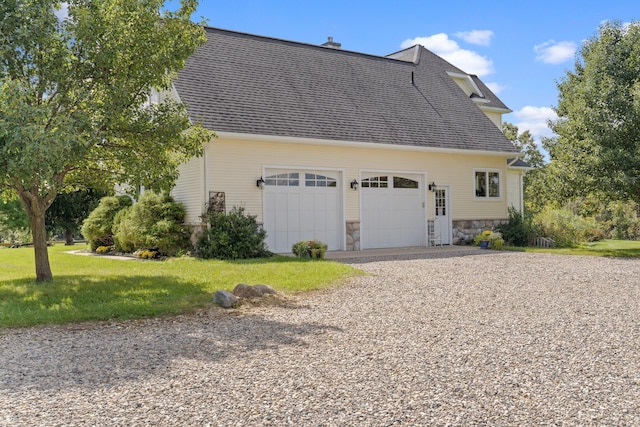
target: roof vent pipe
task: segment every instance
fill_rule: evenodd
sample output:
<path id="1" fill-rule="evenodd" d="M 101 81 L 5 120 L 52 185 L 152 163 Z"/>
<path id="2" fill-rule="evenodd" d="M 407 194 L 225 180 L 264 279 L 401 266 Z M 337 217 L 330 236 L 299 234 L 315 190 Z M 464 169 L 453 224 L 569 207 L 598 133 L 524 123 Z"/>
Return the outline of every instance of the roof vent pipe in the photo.
<path id="1" fill-rule="evenodd" d="M 414 74 L 413 70 L 411 73 L 411 84 L 414 85 L 415 85 Z"/>

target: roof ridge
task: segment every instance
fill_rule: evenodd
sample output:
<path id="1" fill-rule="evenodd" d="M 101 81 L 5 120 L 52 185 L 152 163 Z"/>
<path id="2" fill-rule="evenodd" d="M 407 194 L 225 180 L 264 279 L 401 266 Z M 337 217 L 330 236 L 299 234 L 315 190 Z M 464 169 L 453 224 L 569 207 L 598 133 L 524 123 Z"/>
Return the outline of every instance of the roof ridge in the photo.
<path id="1" fill-rule="evenodd" d="M 205 26 L 202 27 L 206 30 L 212 30 L 212 31 L 228 33 L 234 35 L 245 36 L 270 41 L 283 43 L 327 51 L 333 53 L 337 53 L 362 56 L 380 60 L 397 62 L 409 64 L 413 64 L 411 62 L 379 55 L 361 52 L 339 48 L 341 49 L 330 48 L 319 44 L 315 44 L 269 36 L 260 35 L 251 33 L 209 26 Z"/>

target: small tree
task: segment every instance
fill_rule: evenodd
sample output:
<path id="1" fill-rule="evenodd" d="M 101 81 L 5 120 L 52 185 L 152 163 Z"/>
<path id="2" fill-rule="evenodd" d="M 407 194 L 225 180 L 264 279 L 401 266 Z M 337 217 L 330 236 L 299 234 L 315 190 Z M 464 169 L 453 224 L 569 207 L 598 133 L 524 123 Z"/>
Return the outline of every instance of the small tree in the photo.
<path id="1" fill-rule="evenodd" d="M 19 197 L 29 218 L 34 242 L 36 280 L 52 280 L 46 243 L 45 213 L 59 193 L 72 188 L 97 188 L 112 189 L 117 183 L 129 183 L 134 188 L 143 185 L 149 189 L 168 190 L 176 180 L 178 164 L 202 153 L 202 144 L 210 140 L 214 134 L 192 124 L 184 105 L 168 97 L 155 104 L 148 104 L 151 92 L 167 90 L 187 59 L 206 39 L 204 28 L 189 19 L 197 6 L 196 0 L 181 0 L 179 8 L 173 13 L 164 9 L 165 0 L 68 0 L 68 16 L 59 20 L 55 13 L 61 0 L 1 0 L 0 5 L 0 193 L 11 192 Z"/>
<path id="2" fill-rule="evenodd" d="M 104 191 L 92 189 L 80 190 L 69 193 L 63 193 L 58 195 L 45 215 L 45 220 L 48 230 L 53 231 L 60 230 L 64 232 L 66 245 L 72 245 L 74 242 L 73 235 L 79 231 L 83 222 L 88 216 L 97 206 L 101 198 L 106 196 Z"/>

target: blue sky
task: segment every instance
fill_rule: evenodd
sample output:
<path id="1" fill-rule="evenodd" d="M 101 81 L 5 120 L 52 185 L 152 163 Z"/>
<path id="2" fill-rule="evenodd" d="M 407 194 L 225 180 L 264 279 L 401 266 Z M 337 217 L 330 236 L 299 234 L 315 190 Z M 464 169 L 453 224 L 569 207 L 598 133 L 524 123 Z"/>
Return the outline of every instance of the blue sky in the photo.
<path id="1" fill-rule="evenodd" d="M 640 7 L 636 0 L 566 2 L 542 0 L 536 1 L 417 1 L 340 1 L 236 0 L 232 1 L 202 0 L 193 20 L 204 17 L 209 26 L 313 44 L 322 44 L 330 35 L 347 50 L 382 56 L 399 50 L 408 45 L 420 43 L 467 72 L 478 74 L 513 111 L 503 119 L 518 125 L 521 130 L 528 129 L 537 137 L 552 135 L 546 127 L 546 119 L 553 117 L 551 107 L 557 104 L 556 82 L 574 67 L 575 53 L 584 40 L 596 34 L 599 24 L 605 20 L 628 22 L 640 19 Z"/>

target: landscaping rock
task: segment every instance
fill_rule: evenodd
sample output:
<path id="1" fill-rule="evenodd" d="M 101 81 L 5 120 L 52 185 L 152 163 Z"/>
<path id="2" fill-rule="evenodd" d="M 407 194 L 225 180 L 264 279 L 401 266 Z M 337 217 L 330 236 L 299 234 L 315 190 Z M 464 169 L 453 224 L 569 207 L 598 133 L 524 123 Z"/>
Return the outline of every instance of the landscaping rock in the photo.
<path id="1" fill-rule="evenodd" d="M 260 295 L 258 296 L 270 295 L 274 295 L 278 293 L 271 287 L 267 285 L 261 284 L 257 284 L 253 286 L 254 291 L 255 291 Z"/>
<path id="2" fill-rule="evenodd" d="M 233 290 L 233 294 L 238 297 L 243 298 L 251 298 L 261 296 L 257 294 L 257 293 L 252 286 L 245 284 L 239 283 Z"/>
<path id="3" fill-rule="evenodd" d="M 234 288 L 233 293 L 234 295 L 241 298 L 254 298 L 261 297 L 267 294 L 276 294 L 276 291 L 274 289 L 267 285 L 260 284 L 252 286 L 245 284 L 239 284 Z"/>
<path id="4" fill-rule="evenodd" d="M 233 294 L 224 290 L 220 290 L 215 293 L 214 298 L 214 303 L 218 304 L 224 308 L 233 308 L 238 302 L 238 298 Z"/>

